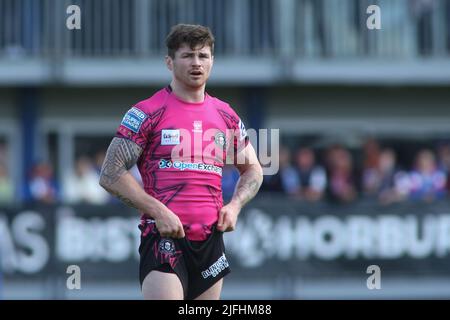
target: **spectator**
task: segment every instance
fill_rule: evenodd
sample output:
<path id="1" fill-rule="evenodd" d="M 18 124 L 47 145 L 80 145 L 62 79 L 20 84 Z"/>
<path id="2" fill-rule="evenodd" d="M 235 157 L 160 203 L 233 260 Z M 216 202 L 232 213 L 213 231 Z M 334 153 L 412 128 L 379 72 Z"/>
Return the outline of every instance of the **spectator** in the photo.
<path id="1" fill-rule="evenodd" d="M 438 169 L 434 155 L 429 149 L 424 149 L 417 154 L 415 162 L 415 169 L 410 174 L 410 198 L 413 200 L 423 200 L 431 203 L 434 200 L 443 198 L 446 194 L 446 175 L 442 170 Z"/>
<path id="2" fill-rule="evenodd" d="M 299 180 L 297 173 L 295 169 L 291 163 L 291 153 L 289 149 L 285 146 L 280 146 L 279 155 L 279 171 L 274 175 L 270 175 L 264 176 L 263 190 L 267 191 L 276 192 L 281 192 L 287 195 L 298 195 L 300 188 Z"/>
<path id="3" fill-rule="evenodd" d="M 446 176 L 446 180 L 447 182 L 446 186 L 447 192 L 450 192 L 450 143 L 446 143 L 438 146 L 437 154 L 438 156 L 438 168 L 444 172 Z"/>
<path id="4" fill-rule="evenodd" d="M 297 173 L 299 178 L 300 186 L 299 194 L 301 198 L 310 201 L 317 201 L 322 199 L 323 195 L 326 185 L 326 174 L 324 168 L 316 164 L 315 155 L 313 150 L 309 148 L 302 148 L 298 150 L 296 157 Z"/>
<path id="5" fill-rule="evenodd" d="M 100 150 L 98 150 L 94 155 L 94 166 L 95 170 L 99 175 L 101 171 L 101 170 L 104 160 L 106 154 L 106 150 L 102 149 Z"/>
<path id="6" fill-rule="evenodd" d="M 329 176 L 328 183 L 328 193 L 331 199 L 338 202 L 350 202 L 356 199 L 357 195 L 353 170 L 353 162 L 350 153 L 341 146 L 332 146 L 328 151 L 327 160 Z"/>
<path id="7" fill-rule="evenodd" d="M 408 193 L 409 185 L 408 175 L 404 172 L 398 170 L 396 163 L 396 156 L 394 150 L 390 149 L 383 149 L 380 154 L 378 171 L 379 175 L 377 190 L 378 200 L 381 204 L 386 205 L 391 203 L 400 201 L 405 199 Z"/>
<path id="8" fill-rule="evenodd" d="M 101 205 L 106 203 L 109 201 L 110 197 L 106 191 L 98 185 L 99 177 L 92 162 L 88 157 L 82 156 L 76 161 L 75 170 L 66 180 L 64 185 L 65 195 L 65 200 L 70 203 L 84 203 Z"/>
<path id="9" fill-rule="evenodd" d="M 58 185 L 54 177 L 53 171 L 52 167 L 48 163 L 40 162 L 33 167 L 31 172 L 31 176 L 29 182 L 29 189 L 32 202 L 33 201 L 48 204 L 54 203 L 58 201 L 59 194 Z"/>
<path id="10" fill-rule="evenodd" d="M 6 144 L 2 141 L 1 142 L 1 137 L 0 140 L 0 163 L 4 164 L 7 163 L 7 148 Z"/>
<path id="11" fill-rule="evenodd" d="M 236 184 L 239 178 L 239 173 L 235 167 L 230 165 L 226 165 L 223 167 L 222 176 L 222 188 L 223 200 L 226 202 L 230 200 L 234 192 Z"/>
<path id="12" fill-rule="evenodd" d="M 13 202 L 14 192 L 12 182 L 8 175 L 7 169 L 5 165 L 4 164 L 0 162 L 0 205 L 9 204 Z"/>
<path id="13" fill-rule="evenodd" d="M 381 178 L 382 173 L 380 169 L 380 149 L 379 145 L 377 141 L 373 139 L 369 139 L 364 145 L 363 150 L 364 156 L 363 162 L 362 179 L 362 188 L 365 195 L 370 197 L 378 194 L 381 182 L 382 176 Z"/>

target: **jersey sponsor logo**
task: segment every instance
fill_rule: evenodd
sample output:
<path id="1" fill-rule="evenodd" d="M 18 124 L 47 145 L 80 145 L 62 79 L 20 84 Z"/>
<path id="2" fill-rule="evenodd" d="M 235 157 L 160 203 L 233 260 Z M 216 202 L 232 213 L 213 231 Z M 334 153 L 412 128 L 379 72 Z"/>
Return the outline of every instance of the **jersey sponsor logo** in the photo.
<path id="1" fill-rule="evenodd" d="M 176 145 L 180 144 L 180 130 L 174 129 L 163 129 L 161 135 L 161 145 Z"/>
<path id="2" fill-rule="evenodd" d="M 214 263 L 207 269 L 201 272 L 203 278 L 206 279 L 211 276 L 215 277 L 224 270 L 229 267 L 229 264 L 225 256 L 225 254 L 221 254 L 223 255 Z"/>
<path id="3" fill-rule="evenodd" d="M 172 167 L 172 161 L 163 159 L 161 159 L 159 163 L 159 168 L 162 169 L 167 169 Z"/>
<path id="4" fill-rule="evenodd" d="M 211 165 L 203 163 L 195 163 L 179 161 L 173 161 L 169 160 L 161 159 L 159 163 L 159 169 L 167 169 L 171 168 L 176 169 L 181 171 L 188 170 L 192 170 L 208 172 L 219 174 L 221 177 L 222 173 L 222 168 L 214 165 Z"/>
<path id="5" fill-rule="evenodd" d="M 202 131 L 202 121 L 197 120 L 193 122 L 193 130 L 191 131 L 201 133 Z"/>
<path id="6" fill-rule="evenodd" d="M 142 124 L 148 116 L 145 113 L 138 109 L 134 107 L 132 107 L 125 115 L 121 123 L 121 125 L 122 125 L 127 128 L 136 133 L 138 133 Z"/>
<path id="7" fill-rule="evenodd" d="M 244 124 L 240 119 L 239 121 L 240 137 L 240 141 L 241 141 L 247 137 L 247 134 L 246 129 Z"/>

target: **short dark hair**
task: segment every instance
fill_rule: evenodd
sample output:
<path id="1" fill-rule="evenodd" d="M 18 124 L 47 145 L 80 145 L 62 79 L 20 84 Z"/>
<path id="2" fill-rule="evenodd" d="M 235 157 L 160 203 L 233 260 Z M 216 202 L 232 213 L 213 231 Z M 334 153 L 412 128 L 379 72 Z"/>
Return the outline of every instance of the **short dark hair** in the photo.
<path id="1" fill-rule="evenodd" d="M 213 56 L 214 48 L 214 36 L 209 28 L 201 25 L 177 24 L 171 28 L 171 30 L 166 39 L 166 44 L 168 51 L 168 55 L 173 58 L 175 57 L 175 52 L 184 44 L 188 44 L 192 50 L 199 45 L 203 46 L 209 46 L 211 49 L 211 53 Z"/>

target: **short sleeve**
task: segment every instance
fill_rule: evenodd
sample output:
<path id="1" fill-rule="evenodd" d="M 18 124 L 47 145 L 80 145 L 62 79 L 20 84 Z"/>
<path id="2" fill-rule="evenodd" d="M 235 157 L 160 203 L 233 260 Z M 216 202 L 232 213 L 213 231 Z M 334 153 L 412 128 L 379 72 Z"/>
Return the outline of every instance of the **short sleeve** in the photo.
<path id="1" fill-rule="evenodd" d="M 144 149 L 147 144 L 149 139 L 148 138 L 151 134 L 151 122 L 149 116 L 138 106 L 140 105 L 136 105 L 129 109 L 125 114 L 116 133 L 116 137 L 125 138 L 130 140 L 134 142 Z"/>
<path id="2" fill-rule="evenodd" d="M 238 117 L 238 123 L 235 129 L 236 131 L 236 139 L 234 139 L 234 149 L 238 152 L 242 150 L 247 146 L 249 142 L 249 138 L 244 124 L 242 120 Z"/>
<path id="3" fill-rule="evenodd" d="M 232 110 L 231 117 L 232 121 L 228 124 L 230 124 L 229 128 L 232 134 L 228 141 L 233 142 L 229 145 L 232 146 L 232 152 L 235 154 L 239 153 L 242 150 L 249 144 L 249 138 L 245 126 L 243 122 L 237 114 Z M 229 152 L 231 151 L 229 148 Z"/>

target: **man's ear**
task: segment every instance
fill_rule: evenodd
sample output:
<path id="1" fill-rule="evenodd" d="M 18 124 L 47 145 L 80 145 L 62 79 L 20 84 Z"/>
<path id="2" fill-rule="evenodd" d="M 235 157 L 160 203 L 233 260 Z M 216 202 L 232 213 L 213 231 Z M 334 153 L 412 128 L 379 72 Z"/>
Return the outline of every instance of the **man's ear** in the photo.
<path id="1" fill-rule="evenodd" d="M 173 71 L 173 61 L 171 57 L 167 55 L 166 57 L 165 55 L 165 60 L 167 67 L 170 71 Z"/>

